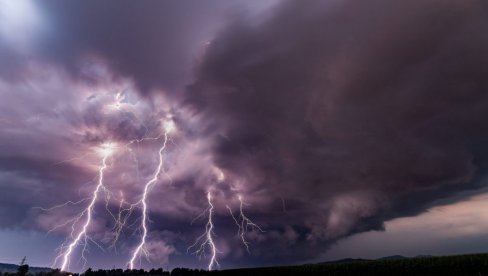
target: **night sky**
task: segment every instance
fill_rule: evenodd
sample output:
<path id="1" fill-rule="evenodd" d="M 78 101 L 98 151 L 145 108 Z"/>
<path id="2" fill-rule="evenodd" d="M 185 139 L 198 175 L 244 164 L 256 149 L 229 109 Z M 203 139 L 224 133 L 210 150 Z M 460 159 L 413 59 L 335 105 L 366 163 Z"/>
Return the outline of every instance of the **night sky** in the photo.
<path id="1" fill-rule="evenodd" d="M 91 219 L 79 243 L 74 242 L 67 269 L 78 272 L 88 268 L 126 268 L 144 234 L 142 217 L 146 203 L 146 240 L 135 260 L 135 268 L 209 267 L 214 243 L 220 268 L 297 264 L 350 257 L 373 258 L 399 254 L 414 256 L 422 254 L 446 255 L 488 251 L 488 3 L 484 0 L 309 0 L 305 1 L 221 0 L 192 1 L 188 0 L 116 0 L 50 1 L 0 0 L 0 262 L 18 263 L 24 255 L 30 265 L 61 267 L 63 257 L 91 214 Z M 204 255 L 197 255 L 198 239 L 208 228 L 209 217 L 213 226 L 209 235 L 213 244 L 203 242 Z M 144 190 L 157 171 L 161 153 L 161 169 L 144 198 Z M 103 175 L 103 188 L 95 193 Z M 238 231 L 247 221 L 247 232 Z"/>

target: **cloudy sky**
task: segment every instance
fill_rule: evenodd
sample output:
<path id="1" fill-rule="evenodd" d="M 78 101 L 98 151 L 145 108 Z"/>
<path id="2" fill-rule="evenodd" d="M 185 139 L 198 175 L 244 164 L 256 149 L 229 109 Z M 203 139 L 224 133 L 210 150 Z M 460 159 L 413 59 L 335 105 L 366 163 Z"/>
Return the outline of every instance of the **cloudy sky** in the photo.
<path id="1" fill-rule="evenodd" d="M 350 257 L 375 258 L 389 255 L 450 254 L 484 252 L 488 249 L 487 228 L 488 188 L 488 77 L 488 4 L 482 0 L 422 0 L 400 1 L 377 0 L 267 1 L 258 0 L 156 1 L 103 0 L 65 1 L 0 0 L 0 262 L 18 262 L 25 255 L 31 265 L 61 267 L 74 271 L 90 268 L 127 267 L 134 253 L 134 268 L 177 267 L 219 268 L 212 261 L 212 244 L 220 268 L 307 263 Z"/>

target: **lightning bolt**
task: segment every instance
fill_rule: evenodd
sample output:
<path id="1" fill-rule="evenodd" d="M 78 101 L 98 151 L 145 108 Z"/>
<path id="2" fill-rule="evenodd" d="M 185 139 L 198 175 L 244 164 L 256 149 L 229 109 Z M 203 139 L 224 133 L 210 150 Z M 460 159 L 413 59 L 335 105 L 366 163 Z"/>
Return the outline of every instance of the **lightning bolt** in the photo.
<path id="1" fill-rule="evenodd" d="M 100 152 L 102 155 L 102 161 L 99 170 L 98 184 L 92 194 L 91 199 L 89 204 L 73 221 L 71 234 L 70 236 L 72 239 L 71 243 L 67 246 L 61 246 L 61 251 L 64 247 L 65 250 L 60 253 L 56 258 L 54 262 L 56 264 L 58 259 L 62 258 L 61 271 L 66 271 L 67 267 L 68 268 L 71 256 L 76 246 L 81 243 L 83 244 L 82 257 L 85 261 L 84 254 L 85 250 L 86 251 L 89 238 L 87 234 L 88 229 L 92 221 L 92 216 L 94 207 L 99 195 L 100 191 L 108 191 L 103 183 L 104 177 L 104 172 L 107 167 L 106 161 L 108 157 L 112 154 L 113 150 L 113 145 L 109 143 L 102 145 Z M 75 230 L 74 228 L 78 221 L 84 217 L 86 217 L 85 221 L 80 231 L 74 236 Z"/>
<path id="2" fill-rule="evenodd" d="M 246 216 L 243 210 L 243 206 L 246 205 L 244 201 L 243 200 L 241 195 L 238 195 L 238 199 L 240 203 L 239 208 L 239 216 L 237 219 L 234 215 L 230 207 L 226 206 L 235 222 L 238 228 L 238 230 L 237 234 L 240 238 L 248 253 L 250 254 L 250 250 L 249 247 L 250 243 L 246 240 L 245 236 L 248 231 L 249 233 L 249 230 L 254 231 L 266 232 L 260 228 L 260 226 L 256 224 L 250 219 Z"/>
<path id="3" fill-rule="evenodd" d="M 124 198 L 124 195 L 122 191 L 120 193 L 119 207 L 118 210 L 117 217 L 113 216 L 115 222 L 113 228 L 110 230 L 113 231 L 114 235 L 112 242 L 109 248 L 113 248 L 117 254 L 116 242 L 117 243 L 124 227 L 126 226 L 127 222 L 127 221 L 131 215 L 134 208 L 135 207 L 131 204 L 127 209 L 123 206 L 127 204 Z"/>
<path id="4" fill-rule="evenodd" d="M 214 206 L 212 202 L 212 197 L 210 191 L 207 192 L 208 208 L 203 212 L 208 212 L 208 219 L 207 223 L 205 227 L 205 232 L 200 236 L 196 239 L 195 243 L 188 248 L 188 252 L 192 248 L 197 246 L 199 244 L 198 250 L 193 253 L 200 256 L 205 256 L 206 247 L 210 247 L 210 260 L 208 266 L 208 270 L 211 271 L 215 265 L 220 266 L 217 259 L 217 253 L 219 252 L 215 245 L 213 238 L 214 234 L 214 230 L 213 217 Z"/>
<path id="5" fill-rule="evenodd" d="M 145 184 L 143 193 L 142 198 L 137 204 L 142 204 L 142 213 L 141 226 L 143 230 L 142 235 L 140 242 L 134 251 L 132 256 L 129 262 L 129 268 L 134 270 L 134 263 L 137 257 L 143 252 L 147 255 L 148 254 L 144 249 L 148 232 L 147 222 L 148 218 L 147 211 L 147 196 L 152 185 L 153 185 L 157 182 L 159 174 L 163 171 L 163 153 L 166 148 L 167 143 L 169 134 L 174 128 L 174 121 L 166 121 L 164 124 L 165 133 L 164 131 L 164 141 L 161 147 L 158 152 L 159 158 L 159 162 L 155 172 L 152 178 Z"/>

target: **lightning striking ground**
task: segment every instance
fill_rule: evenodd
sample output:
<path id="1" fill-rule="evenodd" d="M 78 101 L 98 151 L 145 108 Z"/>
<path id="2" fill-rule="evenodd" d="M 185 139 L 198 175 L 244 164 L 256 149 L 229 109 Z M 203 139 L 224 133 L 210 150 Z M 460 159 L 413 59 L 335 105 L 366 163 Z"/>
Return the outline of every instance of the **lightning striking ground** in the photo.
<path id="1" fill-rule="evenodd" d="M 62 245 L 61 249 L 66 249 L 59 254 L 53 263 L 57 263 L 57 260 L 61 258 L 62 260 L 61 267 L 61 271 L 66 271 L 69 265 L 71 255 L 78 244 L 83 243 L 82 256 L 84 260 L 84 254 L 89 239 L 87 234 L 88 228 L 92 221 L 92 216 L 93 210 L 98 198 L 99 192 L 103 190 L 107 191 L 103 183 L 104 177 L 104 172 L 107 167 L 106 161 L 108 157 L 112 154 L 113 150 L 113 146 L 110 144 L 104 144 L 100 150 L 100 152 L 102 155 L 102 163 L 99 169 L 99 176 L 98 183 L 95 189 L 92 194 L 90 202 L 86 209 L 76 217 L 72 225 L 72 230 L 71 235 L 72 241 L 68 246 L 64 247 Z M 85 221 L 80 231 L 74 236 L 74 225 L 84 216 L 86 217 Z"/>
<path id="2" fill-rule="evenodd" d="M 147 219 L 148 221 L 147 208 L 147 196 L 152 185 L 154 185 L 158 180 L 158 175 L 162 172 L 163 164 L 163 153 L 166 148 L 169 133 L 174 129 L 174 125 L 173 121 L 166 121 L 164 124 L 164 140 L 162 145 L 158 152 L 159 162 L 155 172 L 153 176 L 145 185 L 143 194 L 140 204 L 142 204 L 142 213 L 141 226 L 143 230 L 141 240 L 140 242 L 134 251 L 131 258 L 129 262 L 129 268 L 134 270 L 134 263 L 137 258 L 141 252 L 145 252 L 144 249 L 148 232 Z"/>
<path id="3" fill-rule="evenodd" d="M 196 239 L 195 243 L 191 245 L 188 249 L 189 250 L 194 247 L 195 247 L 199 244 L 200 245 L 194 253 L 200 256 L 205 256 L 206 252 L 206 247 L 209 247 L 210 251 L 210 260 L 207 268 L 210 272 L 216 265 L 219 266 L 221 265 L 218 263 L 217 256 L 218 250 L 213 239 L 214 233 L 213 214 L 214 210 L 214 206 L 212 202 L 212 196 L 210 191 L 207 192 L 208 207 L 206 210 L 208 213 L 208 220 L 205 227 L 205 232 L 200 236 Z"/>

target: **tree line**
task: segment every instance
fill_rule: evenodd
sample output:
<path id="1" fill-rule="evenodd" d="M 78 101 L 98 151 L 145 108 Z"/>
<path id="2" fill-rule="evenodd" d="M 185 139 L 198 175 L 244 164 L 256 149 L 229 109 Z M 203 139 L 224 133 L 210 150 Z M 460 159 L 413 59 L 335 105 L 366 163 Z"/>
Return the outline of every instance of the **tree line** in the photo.
<path id="1" fill-rule="evenodd" d="M 29 267 L 25 262 L 25 257 L 15 273 L 0 273 L 0 276 L 12 276 L 16 275 L 21 276 L 31 275 L 42 276 L 154 276 L 158 275 L 171 276 L 259 276 L 278 275 L 283 276 L 308 275 L 341 276 L 437 276 L 488 276 L 488 254 L 473 254 L 468 255 L 437 257 L 427 257 L 396 260 L 389 260 L 361 261 L 350 263 L 332 263 L 301 265 L 297 266 L 256 268 L 209 271 L 197 269 L 180 268 L 176 268 L 171 271 L 165 271 L 161 268 L 156 269 L 152 269 L 148 271 L 142 269 L 136 270 L 123 269 L 97 270 L 93 270 L 90 268 L 81 274 L 62 272 L 58 270 L 54 270 L 46 272 L 29 273 Z"/>

